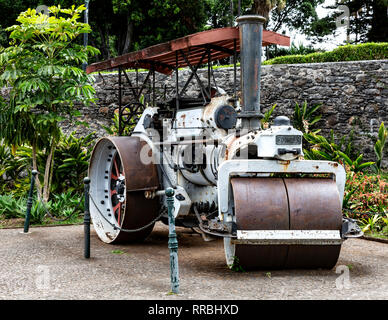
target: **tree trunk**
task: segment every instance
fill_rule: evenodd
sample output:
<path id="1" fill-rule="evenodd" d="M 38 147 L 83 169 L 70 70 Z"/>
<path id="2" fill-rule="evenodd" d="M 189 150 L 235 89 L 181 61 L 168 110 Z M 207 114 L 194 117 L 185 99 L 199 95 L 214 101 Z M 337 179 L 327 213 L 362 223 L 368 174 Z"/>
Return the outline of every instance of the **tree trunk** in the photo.
<path id="1" fill-rule="evenodd" d="M 130 22 L 128 16 L 128 21 L 126 34 L 125 41 L 122 54 L 128 53 L 131 47 L 133 38 L 133 31 L 134 27 L 133 22 Z"/>
<path id="2" fill-rule="evenodd" d="M 99 31 L 101 39 L 102 47 L 102 51 L 103 59 L 109 59 L 110 57 L 109 39 L 109 37 L 110 36 L 106 35 L 106 29 L 101 27 L 100 26 Z"/>
<path id="3" fill-rule="evenodd" d="M 252 7 L 252 14 L 256 14 L 260 15 L 264 17 L 268 20 L 270 10 L 272 9 L 266 0 L 254 0 Z"/>
<path id="4" fill-rule="evenodd" d="M 53 164 L 54 160 L 54 153 L 56 146 L 56 141 L 53 139 L 50 150 L 50 152 L 46 161 L 45 171 L 44 178 L 43 197 L 43 201 L 46 203 L 48 202 L 50 194 L 50 190 L 52 177 Z"/>
<path id="5" fill-rule="evenodd" d="M 37 162 L 37 153 L 36 146 L 34 143 L 32 146 L 32 154 L 33 170 L 34 170 L 38 171 Z M 39 175 L 37 175 L 35 179 L 36 189 L 37 187 L 38 196 L 41 200 L 42 197 L 42 189 L 39 178 Z"/>

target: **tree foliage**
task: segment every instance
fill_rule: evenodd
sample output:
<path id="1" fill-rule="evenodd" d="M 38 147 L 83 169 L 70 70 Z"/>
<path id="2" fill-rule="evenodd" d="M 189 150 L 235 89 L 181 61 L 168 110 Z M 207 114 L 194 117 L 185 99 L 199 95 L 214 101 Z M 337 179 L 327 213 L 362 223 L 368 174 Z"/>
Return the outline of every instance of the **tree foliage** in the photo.
<path id="1" fill-rule="evenodd" d="M 336 26 L 333 19 L 325 17 L 321 19 L 319 18 L 316 10 L 318 6 L 323 4 L 326 0 L 287 0 L 286 6 L 281 10 L 272 10 L 271 20 L 269 26 L 271 30 L 278 31 L 282 29 L 282 27 L 286 26 L 291 30 L 297 30 L 313 40 L 319 39 L 327 35 L 332 33 Z"/>
<path id="2" fill-rule="evenodd" d="M 335 8 L 339 5 L 344 5 L 348 7 L 350 12 L 349 27 L 348 33 L 354 36 L 353 42 L 357 43 L 364 42 L 388 42 L 388 0 L 337 0 Z M 334 14 L 335 19 L 339 14 Z"/>
<path id="3" fill-rule="evenodd" d="M 208 1 L 196 0 L 191 1 L 179 0 L 153 0 L 149 1 L 133 0 L 120 1 L 116 0 L 107 1 L 97 0 L 92 0 L 90 13 L 91 15 L 91 25 L 96 31 L 91 40 L 95 42 L 95 46 L 101 47 L 105 58 L 113 55 L 117 55 L 136 50 L 149 46 L 203 30 L 207 20 L 205 12 L 205 5 Z"/>
<path id="4" fill-rule="evenodd" d="M 265 26 L 268 30 L 279 31 L 286 29 L 301 32 L 314 42 L 323 40 L 325 36 L 334 34 L 336 28 L 335 21 L 339 13 L 319 18 L 316 11 L 317 6 L 324 4 L 325 0 L 196 0 L 191 1 L 181 0 L 90 0 L 89 22 L 93 30 L 89 38 L 91 45 L 100 49 L 101 53 L 97 60 L 105 59 L 189 34 L 211 28 L 225 27 L 231 25 L 238 14 L 238 3 L 241 3 L 241 14 L 256 13 L 269 17 L 268 21 Z M 387 0 L 338 0 L 335 9 L 342 2 L 349 7 L 352 15 L 350 19 L 350 34 L 354 36 L 356 42 L 374 41 L 378 42 L 387 41 Z M 3 29 L 13 24 L 19 12 L 23 11 L 29 8 L 35 8 L 42 3 L 37 0 L 0 0 L 0 47 L 7 45 L 6 35 Z M 83 4 L 85 0 L 46 0 L 43 4 L 67 7 Z"/>
<path id="5" fill-rule="evenodd" d="M 48 200 L 51 171 L 54 161 L 53 156 L 60 133 L 58 123 L 65 119 L 80 115 L 73 107 L 75 102 L 86 103 L 94 101 L 95 90 L 92 86 L 92 78 L 79 68 L 81 64 L 87 61 L 89 56 L 96 55 L 99 51 L 91 46 L 85 47 L 75 42 L 80 35 L 91 31 L 90 26 L 77 21 L 86 7 L 82 6 L 77 8 L 73 5 L 69 10 L 54 6 L 49 8 L 50 16 L 42 14 L 30 9 L 21 13 L 17 19 L 18 24 L 5 29 L 10 33 L 10 46 L 0 51 L 0 86 L 11 87 L 9 102 L 3 105 L 0 115 L 0 137 L 6 144 L 16 146 L 27 144 L 32 146 L 34 167 L 36 169 L 36 152 L 40 149 L 45 149 L 48 155 L 46 165 L 43 186 L 43 196 Z"/>

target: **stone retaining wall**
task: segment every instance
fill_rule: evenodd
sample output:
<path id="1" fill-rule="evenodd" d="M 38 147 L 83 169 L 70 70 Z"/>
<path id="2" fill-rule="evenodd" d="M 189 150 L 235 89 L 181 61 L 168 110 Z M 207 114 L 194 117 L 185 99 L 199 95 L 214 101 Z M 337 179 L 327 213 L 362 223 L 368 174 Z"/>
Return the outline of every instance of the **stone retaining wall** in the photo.
<path id="1" fill-rule="evenodd" d="M 354 128 L 355 136 L 355 144 L 365 156 L 366 159 L 375 160 L 373 146 L 379 126 L 383 120 L 388 128 L 388 59 L 377 61 L 364 61 L 329 63 L 282 65 L 270 65 L 262 67 L 261 92 L 262 113 L 274 104 L 278 104 L 273 115 L 286 115 L 291 116 L 296 102 L 300 104 L 307 100 L 308 106 L 322 104 L 320 111 L 323 116 L 317 127 L 322 129 L 322 134 L 327 136 L 332 128 L 337 138 L 348 135 Z M 118 94 L 117 73 L 95 75 L 96 81 L 95 86 L 99 100 L 95 106 L 79 108 L 90 125 L 90 128 L 78 128 L 82 132 L 96 131 L 96 136 L 102 136 L 106 134 L 101 125 L 110 125 L 114 110 L 117 108 Z M 233 68 L 219 68 L 214 70 L 214 75 L 217 80 L 217 85 L 229 93 L 233 94 Z M 171 87 L 175 86 L 175 75 L 167 76 L 158 74 L 156 84 L 160 87 L 164 86 Z M 190 74 L 189 70 L 182 70 L 179 77 L 181 88 L 184 83 L 184 79 Z M 126 90 L 123 99 L 124 104 L 130 102 L 132 98 L 130 91 Z M 187 93 L 194 96 L 198 95 L 194 83 L 188 88 Z M 207 69 L 199 70 L 199 75 L 202 79 L 206 79 Z M 75 129 L 72 125 L 64 122 L 63 126 L 67 131 Z M 388 165 L 388 147 L 386 147 L 384 166 Z M 134 84 L 136 80 L 135 73 L 127 73 Z M 145 73 L 139 73 L 139 81 L 145 77 Z M 238 68 L 237 79 L 240 77 Z"/>

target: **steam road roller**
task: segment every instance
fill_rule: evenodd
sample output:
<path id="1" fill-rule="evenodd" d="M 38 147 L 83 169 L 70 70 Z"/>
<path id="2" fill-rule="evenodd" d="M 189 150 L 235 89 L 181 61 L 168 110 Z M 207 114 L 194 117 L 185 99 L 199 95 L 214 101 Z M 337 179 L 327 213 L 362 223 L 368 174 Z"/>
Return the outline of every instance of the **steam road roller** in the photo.
<path id="1" fill-rule="evenodd" d="M 169 187 L 174 189 L 174 217 L 177 225 L 198 230 L 206 241 L 216 237 L 223 237 L 226 262 L 230 268 L 236 261 L 245 269 L 320 268 L 333 268 L 339 256 L 342 242 L 347 238 L 361 236 L 361 231 L 354 221 L 342 217 L 342 203 L 346 178 L 344 168 L 337 162 L 304 160 L 302 144 L 303 134 L 292 126 L 290 119 L 284 116 L 277 116 L 269 128 L 261 128 L 260 85 L 262 47 L 269 44 L 289 45 L 289 38 L 263 29 L 264 18 L 255 14 L 238 17 L 236 27 L 209 30 L 91 65 L 86 69 L 90 72 L 118 68 L 120 135 L 104 137 L 98 141 L 92 154 L 89 170 L 91 203 L 90 210 L 94 227 L 100 239 L 107 243 L 132 242 L 144 240 L 151 232 L 156 221 L 168 223 L 166 197 L 162 191 Z M 227 92 L 216 84 L 213 67 L 214 61 L 232 57 L 234 64 L 234 91 Z M 175 84 L 171 91 L 155 79 L 161 75 L 173 77 Z M 142 68 L 150 71 L 130 77 L 126 72 L 128 68 Z M 236 62 L 240 54 L 240 80 L 238 85 Z M 179 68 L 186 68 L 186 83 L 180 77 Z M 130 95 L 133 99 L 124 106 L 123 100 Z M 207 68 L 199 75 L 200 67 L 205 64 Z M 191 90 L 195 81 L 197 91 Z"/>

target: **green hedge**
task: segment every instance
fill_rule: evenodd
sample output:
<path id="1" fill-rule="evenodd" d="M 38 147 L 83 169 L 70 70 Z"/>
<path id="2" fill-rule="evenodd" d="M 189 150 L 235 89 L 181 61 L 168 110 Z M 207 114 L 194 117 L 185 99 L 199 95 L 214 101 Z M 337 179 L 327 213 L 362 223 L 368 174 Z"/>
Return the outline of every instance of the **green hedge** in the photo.
<path id="1" fill-rule="evenodd" d="M 388 41 L 383 43 L 369 43 L 354 45 L 345 45 L 328 52 L 320 52 L 303 55 L 296 55 L 282 56 L 271 59 L 264 62 L 263 65 L 278 64 L 292 64 L 309 63 L 332 62 L 348 61 L 369 60 L 373 60 L 388 59 Z"/>

